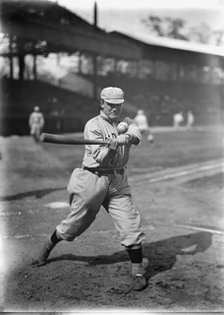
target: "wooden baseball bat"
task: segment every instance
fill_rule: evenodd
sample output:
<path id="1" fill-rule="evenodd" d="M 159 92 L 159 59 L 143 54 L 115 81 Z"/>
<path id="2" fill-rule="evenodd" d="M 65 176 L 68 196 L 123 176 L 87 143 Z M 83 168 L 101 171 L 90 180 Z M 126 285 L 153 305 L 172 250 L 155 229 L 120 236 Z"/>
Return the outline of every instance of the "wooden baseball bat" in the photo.
<path id="1" fill-rule="evenodd" d="M 71 135 L 59 135 L 46 133 L 42 133 L 40 136 L 40 141 L 43 142 L 59 144 L 72 145 L 83 145 L 90 144 L 88 145 L 105 144 L 103 145 L 108 144 L 108 141 L 97 140 L 79 139 Z"/>

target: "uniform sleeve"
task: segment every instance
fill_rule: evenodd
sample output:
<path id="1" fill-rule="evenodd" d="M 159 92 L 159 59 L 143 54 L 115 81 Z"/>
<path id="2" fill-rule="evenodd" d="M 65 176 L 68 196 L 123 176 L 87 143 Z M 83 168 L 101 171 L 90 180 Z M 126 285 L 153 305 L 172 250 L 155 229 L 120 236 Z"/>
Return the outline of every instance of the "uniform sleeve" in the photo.
<path id="1" fill-rule="evenodd" d="M 114 157 L 116 155 L 116 151 L 112 150 L 109 149 L 107 145 L 86 145 L 86 150 L 87 154 L 92 156 L 101 167 L 106 166 L 104 167 L 108 167 L 110 166 L 110 162 Z M 85 139 L 98 140 L 104 140 L 102 132 L 97 124 L 90 121 L 85 125 L 84 132 L 84 137 Z"/>
<path id="2" fill-rule="evenodd" d="M 123 121 L 127 123 L 129 127 L 128 128 L 128 132 L 127 130 L 126 134 L 130 135 L 131 139 L 131 143 L 136 145 L 140 143 L 141 139 L 141 134 L 140 130 L 134 121 L 135 120 L 130 119 L 129 117 L 125 117 Z"/>

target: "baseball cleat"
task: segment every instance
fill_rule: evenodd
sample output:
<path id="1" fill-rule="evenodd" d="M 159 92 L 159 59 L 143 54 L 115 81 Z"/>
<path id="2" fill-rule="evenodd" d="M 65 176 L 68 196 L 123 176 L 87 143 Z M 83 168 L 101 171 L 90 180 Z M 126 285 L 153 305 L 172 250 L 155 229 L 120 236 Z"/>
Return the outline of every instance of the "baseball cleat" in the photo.
<path id="1" fill-rule="evenodd" d="M 42 266 L 47 264 L 47 259 L 50 253 L 55 246 L 57 244 L 53 244 L 49 239 L 44 245 L 44 246 L 37 260 L 33 263 L 32 264 L 37 266 L 38 267 Z"/>
<path id="2" fill-rule="evenodd" d="M 146 278 L 141 274 L 137 274 L 133 276 L 132 283 L 132 289 L 136 291 L 140 291 L 146 288 L 148 284 Z"/>

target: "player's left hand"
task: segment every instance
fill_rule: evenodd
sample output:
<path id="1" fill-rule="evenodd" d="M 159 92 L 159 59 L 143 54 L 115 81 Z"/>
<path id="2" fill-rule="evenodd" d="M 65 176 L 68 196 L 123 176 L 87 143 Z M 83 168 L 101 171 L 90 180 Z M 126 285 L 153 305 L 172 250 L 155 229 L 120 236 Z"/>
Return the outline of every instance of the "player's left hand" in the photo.
<path id="1" fill-rule="evenodd" d="M 117 139 L 119 145 L 126 145 L 130 144 L 130 136 L 127 134 L 122 134 L 118 136 Z"/>

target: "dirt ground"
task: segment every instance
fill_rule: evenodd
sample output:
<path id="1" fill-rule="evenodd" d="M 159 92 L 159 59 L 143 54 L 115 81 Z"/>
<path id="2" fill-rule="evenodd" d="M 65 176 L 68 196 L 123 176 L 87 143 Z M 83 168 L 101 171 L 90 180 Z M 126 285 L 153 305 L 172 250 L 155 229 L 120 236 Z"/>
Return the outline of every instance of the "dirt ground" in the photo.
<path id="1" fill-rule="evenodd" d="M 166 132 L 155 134 L 155 144 L 149 145 L 144 139 L 140 147 L 133 148 L 128 170 L 135 204 L 141 213 L 145 233 L 144 254 L 149 260 L 149 266 L 145 269 L 149 286 L 142 292 L 133 292 L 130 287 L 130 266 L 126 252 L 121 245 L 109 215 L 102 208 L 91 227 L 74 242 L 62 242 L 54 249 L 47 265 L 37 268 L 31 264 L 36 258 L 43 242 L 53 231 L 56 225 L 69 213 L 66 186 L 72 169 L 80 165 L 83 150 L 82 146 L 73 147 L 44 144 L 35 144 L 30 137 L 0 138 L 0 149 L 2 157 L 0 164 L 1 176 L 0 228 L 1 312 L 66 312 L 104 310 L 112 311 L 183 312 L 224 312 L 224 226 L 223 195 L 224 191 L 222 154 L 223 150 L 222 131 L 218 130 L 196 131 Z"/>

